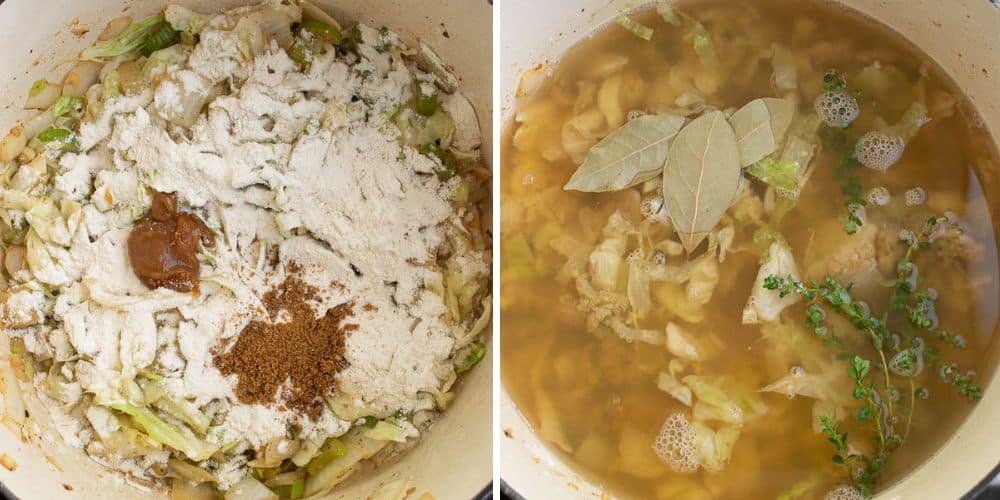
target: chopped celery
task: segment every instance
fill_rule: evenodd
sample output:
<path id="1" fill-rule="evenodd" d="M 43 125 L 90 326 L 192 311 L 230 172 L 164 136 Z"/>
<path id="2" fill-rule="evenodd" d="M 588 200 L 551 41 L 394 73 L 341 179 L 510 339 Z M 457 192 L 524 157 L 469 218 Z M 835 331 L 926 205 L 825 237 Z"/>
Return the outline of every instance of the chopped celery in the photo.
<path id="1" fill-rule="evenodd" d="M 461 374 L 471 369 L 483 359 L 486 351 L 484 345 L 477 343 L 472 343 L 470 351 L 461 362 L 456 367 L 456 373 Z"/>
<path id="2" fill-rule="evenodd" d="M 310 475 L 315 475 L 333 461 L 346 456 L 348 452 L 346 444 L 338 438 L 331 438 L 322 446 L 320 453 L 305 467 Z"/>
<path id="3" fill-rule="evenodd" d="M 633 20 L 624 14 L 620 14 L 616 20 L 618 24 L 641 39 L 648 41 L 652 38 L 654 31 L 653 29 L 646 26 Z"/>
<path id="4" fill-rule="evenodd" d="M 146 407 L 140 406 L 122 400 L 102 401 L 98 398 L 98 403 L 131 416 L 136 423 L 153 439 L 184 453 L 190 460 L 201 461 L 207 459 L 218 450 L 217 446 L 199 439 L 190 431 L 184 428 L 172 425 L 163 420 Z"/>
<path id="5" fill-rule="evenodd" d="M 155 404 L 157 408 L 174 417 L 188 424 L 197 432 L 204 435 L 207 431 L 212 420 L 202 412 L 192 403 L 185 400 L 178 401 L 169 396 L 164 396 L 158 400 Z"/>
<path id="6" fill-rule="evenodd" d="M 302 29 L 306 30 L 321 39 L 335 45 L 339 44 L 342 38 L 340 31 L 334 26 L 324 22 L 312 19 L 306 19 L 301 24 Z"/>
<path id="7" fill-rule="evenodd" d="M 304 479 L 299 478 L 296 482 L 291 485 L 290 493 L 289 496 L 291 500 L 296 500 L 302 497 L 304 492 Z"/>
<path id="8" fill-rule="evenodd" d="M 152 35 L 158 31 L 164 22 L 163 14 L 158 14 L 144 19 L 132 25 L 116 37 L 96 44 L 83 50 L 79 56 L 84 59 L 106 58 L 119 56 L 142 48 Z"/>

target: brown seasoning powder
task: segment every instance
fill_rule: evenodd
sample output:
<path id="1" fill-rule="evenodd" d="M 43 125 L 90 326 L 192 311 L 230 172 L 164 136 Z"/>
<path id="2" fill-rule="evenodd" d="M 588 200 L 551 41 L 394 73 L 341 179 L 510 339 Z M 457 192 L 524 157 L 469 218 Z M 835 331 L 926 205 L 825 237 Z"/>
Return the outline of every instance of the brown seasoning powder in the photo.
<path id="1" fill-rule="evenodd" d="M 329 309 L 322 317 L 317 317 L 311 302 L 317 298 L 319 290 L 303 281 L 295 275 L 301 267 L 291 263 L 288 275 L 283 283 L 265 293 L 262 301 L 270 317 L 277 318 L 281 312 L 283 322 L 252 321 L 242 331 L 228 351 L 221 345 L 213 351 L 215 364 L 224 375 L 237 375 L 236 395 L 242 402 L 265 404 L 283 403 L 287 408 L 304 413 L 314 420 L 320 416 L 324 404 L 322 398 L 337 389 L 337 373 L 350 366 L 345 357 L 345 341 L 348 334 L 357 328 L 357 324 L 341 324 L 352 313 L 353 303 L 342 304 Z M 286 383 L 290 382 L 290 389 L 279 393 Z"/>

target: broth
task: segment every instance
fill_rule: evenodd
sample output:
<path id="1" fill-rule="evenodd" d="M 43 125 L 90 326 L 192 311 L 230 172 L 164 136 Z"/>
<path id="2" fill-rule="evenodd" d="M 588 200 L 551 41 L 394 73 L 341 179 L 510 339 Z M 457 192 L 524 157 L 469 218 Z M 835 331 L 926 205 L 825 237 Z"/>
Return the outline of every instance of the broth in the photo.
<path id="1" fill-rule="evenodd" d="M 941 377 L 941 367 L 954 362 L 976 382 L 988 380 L 996 363 L 998 277 L 994 227 L 978 172 L 991 170 L 997 159 L 987 133 L 978 127 L 962 96 L 932 62 L 880 25 L 820 2 L 747 1 L 685 3 L 682 10 L 702 23 L 711 36 L 724 77 L 713 82 L 679 27 L 668 24 L 652 9 L 630 14 L 630 18 L 654 30 L 649 42 L 616 25 L 607 26 L 568 51 L 537 91 L 521 103 L 516 118 L 505 131 L 501 157 L 501 371 L 504 384 L 524 416 L 551 448 L 614 495 L 627 498 L 800 498 L 820 498 L 849 481 L 844 467 L 830 460 L 835 450 L 820 431 L 819 415 L 836 415 L 852 449 L 872 456 L 878 438 L 871 419 L 858 421 L 857 413 L 866 405 L 854 398 L 848 368 L 856 354 L 871 361 L 871 382 L 877 384 L 883 372 L 878 353 L 866 336 L 824 304 L 825 324 L 844 346 L 828 346 L 806 326 L 807 300 L 783 309 L 779 321 L 744 325 L 742 315 L 764 257 L 755 246 L 763 222 L 786 241 L 805 281 L 833 274 L 878 317 L 888 312 L 888 329 L 903 341 L 884 350 L 891 356 L 917 337 L 924 339 L 925 367 L 916 377 L 892 377 L 899 393 L 893 429 L 903 438 L 874 485 L 880 491 L 916 468 L 946 440 L 975 405 Z M 626 303 L 620 318 L 630 327 L 662 332 L 669 323 L 679 327 L 699 350 L 699 360 L 685 360 L 660 343 L 625 340 L 582 301 L 579 280 L 595 275 L 589 255 L 606 236 L 601 233 L 616 210 L 642 235 L 628 240 L 626 251 L 674 248 L 680 245 L 669 224 L 644 220 L 639 201 L 658 197 L 655 180 L 616 192 L 586 193 L 562 189 L 598 136 L 583 147 L 563 140 L 566 122 L 601 106 L 597 97 L 609 80 L 620 79 L 616 103 L 634 114 L 676 111 L 696 92 L 717 109 L 738 108 L 752 99 L 779 95 L 772 85 L 772 42 L 791 52 L 797 72 L 798 117 L 813 113 L 813 101 L 824 89 L 825 72 L 832 67 L 842 73 L 860 105 L 860 116 L 843 132 L 851 141 L 884 122 L 895 123 L 915 100 L 925 103 L 930 120 L 908 141 L 900 161 L 883 173 L 865 167 L 845 171 L 836 131 L 821 124 L 812 173 L 796 201 L 780 201 L 758 180 L 745 179 L 741 196 L 716 227 L 732 227 L 735 235 L 724 261 L 717 263 L 717 282 L 707 303 L 700 306 L 685 298 L 687 284 L 652 283 L 652 311 L 639 319 Z M 666 419 L 677 412 L 694 421 L 692 408 L 656 386 L 660 373 L 703 376 L 740 403 L 746 414 L 731 453 L 719 472 L 680 473 L 656 456 L 653 445 Z M 912 251 L 920 287 L 936 290 L 936 332 L 920 328 L 890 306 L 900 253 L 899 230 L 918 232 L 929 217 L 948 214 L 963 237 L 938 237 L 929 247 Z M 855 174 L 864 192 L 883 186 L 891 195 L 888 205 L 867 205 L 864 224 L 850 236 L 843 190 Z M 820 374 L 836 394 L 791 397 L 759 390 L 791 373 Z M 676 267 L 706 257 L 704 243 L 690 255 L 670 251 L 657 257 Z M 904 193 L 919 186 L 927 197 L 924 203 L 908 203 Z M 611 291 L 624 296 L 627 261 Z M 966 347 L 958 348 L 940 330 L 961 334 Z M 605 112 L 601 137 L 615 131 Z M 756 223 L 742 212 L 765 211 Z M 704 420 L 715 431 L 723 427 L 717 418 Z"/>

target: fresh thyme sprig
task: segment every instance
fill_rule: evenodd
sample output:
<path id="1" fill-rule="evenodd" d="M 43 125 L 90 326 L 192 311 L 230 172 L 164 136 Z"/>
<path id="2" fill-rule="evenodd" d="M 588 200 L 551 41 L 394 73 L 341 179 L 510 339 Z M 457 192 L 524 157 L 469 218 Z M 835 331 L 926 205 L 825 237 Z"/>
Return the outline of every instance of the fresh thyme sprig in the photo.
<path id="1" fill-rule="evenodd" d="M 852 358 L 848 373 L 855 384 L 853 396 L 864 404 L 855 417 L 860 422 L 870 422 L 876 435 L 876 450 L 871 456 L 859 455 L 842 458 L 849 467 L 851 477 L 859 489 L 866 495 L 871 494 L 887 461 L 889 452 L 901 445 L 903 440 L 895 431 L 894 401 L 898 391 L 893 387 L 885 351 L 892 342 L 892 335 L 886 325 L 886 317 L 876 317 L 866 305 L 852 298 L 849 286 L 845 287 L 835 278 L 829 275 L 821 285 L 812 284 L 807 285 L 794 279 L 771 275 L 764 278 L 764 287 L 778 292 L 781 298 L 796 292 L 812 303 L 807 308 L 807 323 L 819 336 L 834 338 L 822 324 L 823 314 L 817 301 L 822 301 L 834 311 L 849 320 L 854 327 L 867 334 L 880 358 L 885 382 L 879 383 L 867 380 L 871 370 L 871 362 L 857 355 Z"/>
<path id="2" fill-rule="evenodd" d="M 897 264 L 897 279 L 890 301 L 890 308 L 906 313 L 908 322 L 915 328 L 932 333 L 942 342 L 953 347 L 963 348 L 967 345 L 964 336 L 939 329 L 936 312 L 937 294 L 928 289 L 919 289 L 916 267 L 912 260 L 916 250 L 931 248 L 931 236 L 948 220 L 944 218 L 932 216 L 926 221 L 919 235 L 907 234 L 901 235 L 901 242 L 907 245 L 907 251 Z M 962 373 L 954 364 L 941 366 L 941 376 L 944 381 L 953 383 L 960 394 L 974 401 L 981 397 L 981 389 L 969 376 Z M 934 365 L 938 362 L 939 350 L 928 348 L 924 359 Z"/>
<path id="3" fill-rule="evenodd" d="M 835 175 L 841 184 L 841 192 L 846 198 L 844 205 L 847 210 L 845 215 L 839 216 L 846 233 L 853 235 L 866 223 L 861 214 L 868 204 L 862 196 L 863 190 L 860 177 L 857 173 L 862 165 L 854 157 L 854 149 L 857 137 L 851 137 L 847 131 L 850 125 L 841 129 L 825 128 L 821 131 L 821 141 L 824 149 L 838 156 Z M 845 75 L 836 70 L 831 69 L 825 73 L 823 79 L 825 92 L 849 91 Z M 860 91 L 855 91 L 856 96 L 860 98 Z"/>
<path id="4" fill-rule="evenodd" d="M 958 369 L 956 364 L 953 363 L 948 365 L 943 366 L 940 371 L 941 378 L 946 382 L 953 383 L 960 394 L 972 401 L 979 400 L 982 396 L 982 391 L 980 387 L 972 381 L 971 376 L 963 373 Z"/>

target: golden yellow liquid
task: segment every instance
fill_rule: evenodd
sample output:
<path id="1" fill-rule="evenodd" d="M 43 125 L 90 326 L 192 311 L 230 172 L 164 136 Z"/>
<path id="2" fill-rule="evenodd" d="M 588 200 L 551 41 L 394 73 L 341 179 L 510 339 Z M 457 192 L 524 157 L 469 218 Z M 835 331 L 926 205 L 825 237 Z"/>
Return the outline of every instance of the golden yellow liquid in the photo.
<path id="1" fill-rule="evenodd" d="M 677 474 L 655 456 L 651 445 L 668 414 L 691 410 L 656 387 L 656 374 L 665 371 L 672 355 L 662 346 L 625 342 L 607 330 L 588 331 L 573 281 L 557 277 L 567 259 L 556 249 L 568 237 L 594 248 L 609 215 L 618 208 L 632 222 L 640 223 L 638 188 L 616 193 L 589 194 L 561 189 L 579 164 L 565 153 L 561 138 L 565 122 L 593 106 L 582 96 L 610 78 L 624 78 L 626 90 L 619 97 L 623 109 L 650 112 L 669 106 L 687 88 L 710 87 L 689 42 L 683 40 L 679 28 L 667 24 L 652 10 L 631 17 L 655 30 L 651 41 L 644 41 L 616 25 L 606 27 L 568 51 L 538 90 L 520 104 L 518 117 L 506 127 L 501 156 L 501 370 L 504 385 L 527 420 L 553 448 L 583 474 L 622 498 L 774 498 L 800 485 L 799 498 L 820 498 L 845 480 L 844 469 L 832 464 L 833 447 L 812 428 L 814 399 L 762 392 L 768 412 L 743 426 L 728 465 L 719 473 Z M 960 94 L 931 61 L 882 26 L 821 3 L 756 0 L 745 2 L 693 2 L 681 8 L 704 24 L 713 39 L 725 75 L 707 101 L 718 108 L 738 107 L 755 98 L 776 95 L 771 85 L 770 44 L 779 42 L 796 56 L 800 112 L 811 112 L 813 99 L 822 91 L 824 71 L 835 67 L 849 78 L 873 63 L 897 67 L 906 78 L 885 92 L 860 97 L 862 112 L 851 131 L 870 131 L 877 116 L 892 124 L 922 92 L 932 118 L 907 145 L 903 158 L 885 173 L 860 168 L 863 189 L 884 186 L 894 194 L 890 206 L 868 208 L 869 222 L 881 228 L 878 245 L 895 245 L 899 226 L 917 231 L 928 215 L 951 211 L 961 219 L 980 252 L 973 260 L 945 258 L 936 249 L 917 252 L 922 287 L 936 288 L 941 328 L 964 335 L 969 344 L 964 350 L 942 345 L 927 334 L 928 344 L 940 348 L 941 359 L 974 371 L 981 386 L 992 375 L 997 359 L 997 257 L 991 208 L 997 206 L 996 155 L 985 131 L 978 129 Z M 741 314 L 760 264 L 757 254 L 735 250 L 720 266 L 720 280 L 699 324 L 683 323 L 664 305 L 671 293 L 653 290 L 654 312 L 637 326 L 661 331 L 670 320 L 716 348 L 713 355 L 687 372 L 712 376 L 727 375 L 738 384 L 760 389 L 810 359 L 847 366 L 834 352 L 809 336 L 792 351 L 762 338 L 760 325 L 742 325 Z M 835 166 L 839 156 L 821 149 L 813 160 L 816 169 L 794 208 L 778 226 L 806 277 L 823 272 L 825 257 L 848 241 L 838 217 L 846 213 Z M 913 383 L 929 389 L 929 399 L 915 401 L 911 418 L 901 417 L 899 429 L 910 423 L 904 444 L 893 453 L 878 488 L 882 490 L 918 467 L 957 427 L 975 405 L 939 379 L 937 368 L 929 365 Z M 891 287 L 877 285 L 895 275 L 881 263 L 854 292 L 879 313 L 887 311 Z M 849 325 L 830 319 L 836 334 L 846 340 L 850 350 L 873 360 L 873 372 L 880 373 L 874 348 Z M 848 416 L 841 426 L 859 447 L 871 447 L 871 430 Z M 533 272 L 511 260 L 510 244 L 523 237 L 533 253 Z M 903 204 L 903 191 L 919 186 L 927 192 L 927 203 L 913 208 Z M 784 311 L 783 318 L 804 327 L 803 302 Z M 889 322 L 894 333 L 916 334 L 897 313 Z M 909 406 L 907 382 L 893 382 L 904 394 L 897 406 Z M 750 234 L 737 234 L 735 246 L 748 245 Z M 757 195 L 764 193 L 761 182 L 749 181 Z M 949 96 L 957 102 L 953 113 L 947 113 Z"/>

